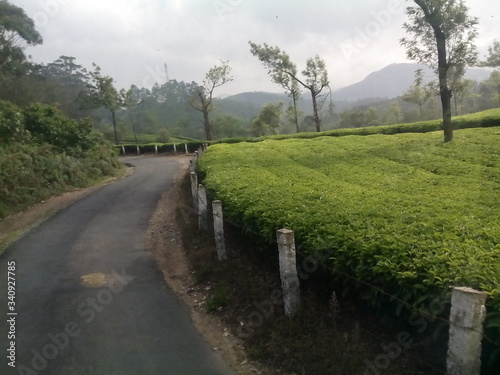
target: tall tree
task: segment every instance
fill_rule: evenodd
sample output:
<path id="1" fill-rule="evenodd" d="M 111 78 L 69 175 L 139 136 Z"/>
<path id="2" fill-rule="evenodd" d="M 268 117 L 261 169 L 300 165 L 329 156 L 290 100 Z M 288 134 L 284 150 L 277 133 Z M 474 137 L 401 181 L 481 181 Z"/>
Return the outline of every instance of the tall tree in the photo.
<path id="1" fill-rule="evenodd" d="M 289 55 L 278 47 L 272 47 L 264 43 L 262 46 L 252 42 L 248 42 L 251 48 L 251 53 L 259 59 L 267 69 L 271 77 L 280 76 L 284 77 L 288 76 L 294 81 L 299 84 L 304 88 L 310 91 L 312 99 L 313 109 L 313 119 L 315 123 L 317 132 L 321 132 L 321 119 L 319 115 L 318 102 L 318 98 L 322 95 L 324 89 L 329 89 L 329 85 L 328 74 L 325 63 L 317 54 L 314 58 L 309 58 L 306 62 L 306 68 L 301 73 L 305 78 L 299 79 L 296 66 L 290 59 Z"/>
<path id="2" fill-rule="evenodd" d="M 93 65 L 94 71 L 90 72 L 90 79 L 86 86 L 85 90 L 81 92 L 78 99 L 81 104 L 82 109 L 106 108 L 111 113 L 115 143 L 119 145 L 119 140 L 117 128 L 116 115 L 116 111 L 121 108 L 131 106 L 136 104 L 132 98 L 132 90 L 127 91 L 123 89 L 119 91 L 113 86 L 113 78 L 107 76 L 103 76 L 101 72 L 101 68 L 94 63 Z"/>
<path id="3" fill-rule="evenodd" d="M 421 121 L 423 118 L 423 107 L 432 95 L 433 94 L 431 90 L 423 85 L 422 69 L 418 69 L 415 74 L 415 83 L 403 94 L 402 99 L 407 102 L 415 104 L 419 107 L 420 119 Z"/>
<path id="4" fill-rule="evenodd" d="M 281 102 L 275 103 L 269 103 L 264 106 L 259 114 L 252 122 L 252 132 L 257 136 L 262 136 L 268 134 L 269 132 L 274 135 L 278 134 L 283 125 L 283 109 L 284 103 L 280 101 Z"/>
<path id="5" fill-rule="evenodd" d="M 477 82 L 473 80 L 463 78 L 456 82 L 455 82 L 453 91 L 454 93 L 453 97 L 455 109 L 455 115 L 464 114 L 464 103 L 465 99 L 474 96 L 474 91 L 477 85 Z"/>
<path id="6" fill-rule="evenodd" d="M 485 61 L 481 62 L 480 66 L 493 67 L 500 67 L 500 42 L 494 40 L 493 45 L 489 47 L 489 54 L 487 57 Z"/>
<path id="7" fill-rule="evenodd" d="M 33 20 L 27 16 L 23 9 L 11 4 L 5 0 L 0 0 L 0 83 L 9 78 L 21 75 L 29 71 L 32 66 L 24 53 L 25 48 L 30 45 L 33 46 L 42 44 L 43 40 L 41 36 L 35 28 Z"/>
<path id="8" fill-rule="evenodd" d="M 213 108 L 212 101 L 213 103 L 213 94 L 215 89 L 233 80 L 231 73 L 231 67 L 227 64 L 230 62 L 221 60 L 221 65 L 217 65 L 213 67 L 206 73 L 203 85 L 195 87 L 191 95 L 189 102 L 190 107 L 198 111 L 202 111 L 206 138 L 209 141 L 213 139 L 212 128 L 209 117 L 209 113 Z"/>
<path id="9" fill-rule="evenodd" d="M 498 106 L 500 106 L 500 71 L 496 70 L 491 73 L 489 78 L 486 80 L 482 82 L 484 86 L 488 88 L 492 94 L 492 100 L 498 102 Z"/>
<path id="10" fill-rule="evenodd" d="M 474 65 L 478 59 L 474 41 L 477 35 L 476 25 L 478 24 L 478 19 L 470 16 L 463 0 L 414 0 L 417 6 L 407 8 L 406 13 L 409 17 L 411 23 L 404 23 L 403 27 L 411 37 L 401 39 L 401 43 L 407 50 L 407 57 L 427 65 L 435 69 L 439 79 L 439 88 L 442 106 L 444 141 L 448 142 L 453 140 L 453 134 L 451 105 L 452 91 L 450 87 L 450 69 L 455 68 L 454 80 L 456 80 L 468 65 Z"/>

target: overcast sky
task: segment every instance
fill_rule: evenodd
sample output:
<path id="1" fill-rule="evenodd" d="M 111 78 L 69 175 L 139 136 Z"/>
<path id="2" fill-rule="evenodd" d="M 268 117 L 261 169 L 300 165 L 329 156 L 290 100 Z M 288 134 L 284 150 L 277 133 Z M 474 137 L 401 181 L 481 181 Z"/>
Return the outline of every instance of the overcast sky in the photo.
<path id="1" fill-rule="evenodd" d="M 282 92 L 278 85 L 271 83 L 263 66 L 249 51 L 248 41 L 279 46 L 289 54 L 300 70 L 304 69 L 306 58 L 319 54 L 326 62 L 332 89 L 339 88 L 360 81 L 370 73 L 392 63 L 406 62 L 405 51 L 399 44 L 399 39 L 404 36 L 401 26 L 406 21 L 405 8 L 414 2 L 402 0 L 136 0 L 9 0 L 20 7 L 35 21 L 37 29 L 43 36 L 44 44 L 27 50 L 36 62 L 50 63 L 62 55 L 75 57 L 77 63 L 87 68 L 94 62 L 101 66 L 103 73 L 113 77 L 118 87 L 129 88 L 131 84 L 149 88 L 156 82 L 165 83 L 164 63 L 168 65 L 169 79 L 201 82 L 209 68 L 223 60 L 229 60 L 234 81 L 219 89 L 216 95 L 252 91 Z M 466 0 L 471 15 L 479 17 L 479 37 L 476 43 L 483 57 L 495 38 L 500 40 L 500 0 Z"/>

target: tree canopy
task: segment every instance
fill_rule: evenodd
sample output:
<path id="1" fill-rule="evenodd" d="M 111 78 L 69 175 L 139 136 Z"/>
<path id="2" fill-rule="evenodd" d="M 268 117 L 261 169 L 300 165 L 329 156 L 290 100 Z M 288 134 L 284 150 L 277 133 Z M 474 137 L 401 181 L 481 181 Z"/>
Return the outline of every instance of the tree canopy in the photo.
<path id="1" fill-rule="evenodd" d="M 25 48 L 29 45 L 37 45 L 43 42 L 42 37 L 35 28 L 34 21 L 26 15 L 23 9 L 11 4 L 5 0 L 0 0 L 0 83 L 12 76 L 18 76 L 28 71 L 31 66 L 24 52 Z"/>
<path id="2" fill-rule="evenodd" d="M 404 23 L 403 27 L 410 36 L 402 39 L 401 44 L 407 49 L 407 57 L 434 68 L 438 76 L 443 113 L 444 142 L 451 141 L 453 137 L 453 130 L 451 120 L 451 102 L 452 92 L 450 87 L 453 82 L 461 78 L 469 65 L 474 65 L 477 61 L 477 53 L 474 41 L 477 35 L 476 25 L 478 24 L 478 19 L 470 16 L 463 0 L 414 0 L 417 6 L 408 7 L 406 12 L 410 20 L 410 23 Z"/>

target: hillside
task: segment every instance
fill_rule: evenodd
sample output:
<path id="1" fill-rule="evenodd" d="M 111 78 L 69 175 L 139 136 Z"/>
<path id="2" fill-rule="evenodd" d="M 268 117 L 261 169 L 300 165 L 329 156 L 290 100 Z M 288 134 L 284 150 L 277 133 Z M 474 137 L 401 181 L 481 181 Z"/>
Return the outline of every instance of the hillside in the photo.
<path id="1" fill-rule="evenodd" d="M 332 97 L 337 112 L 360 105 L 366 105 L 386 99 L 391 99 L 402 95 L 414 82 L 416 69 L 422 68 L 424 73 L 425 81 L 435 80 L 435 76 L 430 68 L 418 64 L 400 63 L 387 66 L 380 70 L 372 73 L 361 81 L 343 88 L 333 90 Z M 256 116 L 264 105 L 270 102 L 283 101 L 287 104 L 290 100 L 285 94 L 262 92 L 245 92 L 217 100 L 218 111 L 239 117 L 250 118 Z M 482 68 L 470 68 L 466 74 L 466 78 L 481 81 L 488 79 L 491 70 Z M 311 114 L 311 101 L 309 93 L 304 91 L 299 104 L 300 109 L 307 115 Z M 335 83 L 335 76 L 331 75 L 332 87 Z"/>

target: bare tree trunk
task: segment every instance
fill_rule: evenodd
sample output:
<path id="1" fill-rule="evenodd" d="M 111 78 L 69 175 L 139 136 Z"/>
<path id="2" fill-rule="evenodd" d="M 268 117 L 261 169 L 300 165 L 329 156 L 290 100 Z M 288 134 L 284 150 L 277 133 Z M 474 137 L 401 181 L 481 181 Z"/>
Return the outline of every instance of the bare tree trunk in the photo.
<path id="1" fill-rule="evenodd" d="M 452 111 L 452 107 L 451 103 L 452 93 L 448 86 L 447 78 L 449 67 L 447 59 L 446 40 L 445 34 L 441 32 L 436 32 L 437 45 L 438 51 L 438 71 L 440 90 L 440 95 L 442 106 L 443 122 L 444 142 L 449 142 L 453 140 Z"/>
<path id="2" fill-rule="evenodd" d="M 292 96 L 294 109 L 294 119 L 296 127 L 296 128 L 297 133 L 301 132 L 300 131 L 299 127 L 298 118 L 297 101 L 296 94 L 295 92 L 292 92 Z"/>
<path id="3" fill-rule="evenodd" d="M 209 116 L 208 109 L 205 105 L 203 109 L 204 124 L 206 136 L 206 139 L 209 141 L 213 140 L 212 139 L 212 133 L 211 126 L 209 120 Z"/>
<path id="4" fill-rule="evenodd" d="M 317 105 L 317 99 L 315 94 L 314 91 L 311 90 L 312 99 L 313 107 L 313 119 L 316 125 L 316 128 L 317 132 L 321 132 L 321 121 L 319 117 Z"/>
<path id="5" fill-rule="evenodd" d="M 111 109 L 112 119 L 114 133 L 115 143 L 117 146 L 119 143 L 118 135 L 117 131 L 117 128 L 115 112 L 113 109 Z"/>

